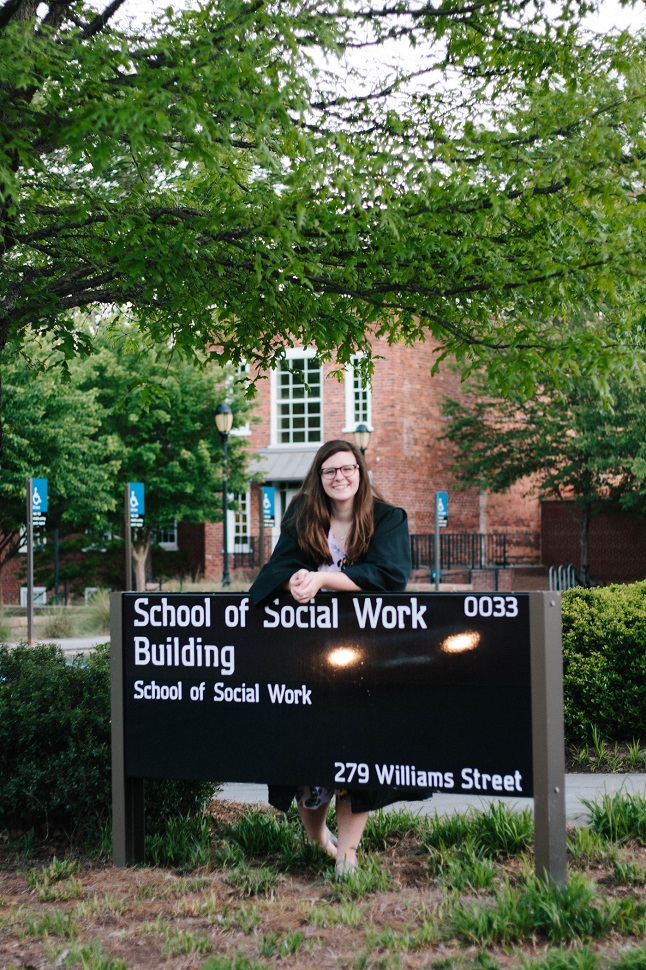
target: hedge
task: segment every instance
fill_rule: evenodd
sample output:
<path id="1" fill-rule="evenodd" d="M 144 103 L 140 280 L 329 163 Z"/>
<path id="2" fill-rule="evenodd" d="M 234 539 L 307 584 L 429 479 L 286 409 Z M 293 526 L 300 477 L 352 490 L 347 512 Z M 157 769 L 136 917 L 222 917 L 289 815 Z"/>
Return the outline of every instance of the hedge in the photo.
<path id="1" fill-rule="evenodd" d="M 57 645 L 22 645 L 12 650 L 0 645 L 0 829 L 51 831 L 61 829 L 69 833 L 92 831 L 109 817 L 111 803 L 110 738 L 110 648 L 107 644 L 90 653 L 68 660 Z M 146 828 L 154 831 L 162 828 L 169 814 L 186 814 L 197 811 L 216 789 L 217 785 L 203 782 L 147 780 L 146 785 Z"/>
<path id="2" fill-rule="evenodd" d="M 564 674 L 565 731 L 568 743 L 592 740 L 593 727 L 598 729 L 601 737 L 611 741 L 624 742 L 646 739 L 646 581 L 628 585 L 615 585 L 590 589 L 578 588 L 565 592 L 562 599 Z"/>

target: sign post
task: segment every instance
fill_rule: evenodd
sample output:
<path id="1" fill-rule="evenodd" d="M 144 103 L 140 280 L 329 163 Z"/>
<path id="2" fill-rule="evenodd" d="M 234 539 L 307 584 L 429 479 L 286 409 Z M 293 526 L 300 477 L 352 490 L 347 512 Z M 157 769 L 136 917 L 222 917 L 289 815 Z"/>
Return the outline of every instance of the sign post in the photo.
<path id="1" fill-rule="evenodd" d="M 548 877 L 560 885 L 565 883 L 567 876 L 567 861 L 565 839 L 566 816 L 565 803 L 564 704 L 563 699 L 561 594 L 552 592 L 535 595 L 534 607 L 530 615 L 530 636 L 537 649 L 532 648 L 532 720 L 535 797 L 534 819 L 535 825 L 535 862 L 537 875 L 542 878 Z"/>
<path id="2" fill-rule="evenodd" d="M 125 485 L 124 504 L 125 528 L 125 556 L 126 578 L 126 590 L 130 591 L 133 587 L 132 566 L 132 542 L 131 529 L 143 527 L 145 507 L 144 494 L 144 485 L 140 483 L 128 483 Z"/>
<path id="3" fill-rule="evenodd" d="M 201 595 L 129 593 L 112 596 L 112 713 L 114 860 L 117 866 L 143 861 L 143 780 L 146 776 L 295 785 L 304 777 L 315 777 L 328 787 L 350 786 L 375 791 L 397 789 L 399 801 L 435 794 L 534 797 L 536 821 L 536 864 L 539 875 L 561 882 L 565 879 L 565 820 L 563 730 L 559 600 L 549 594 L 324 594 L 303 605 L 284 595 L 257 609 L 244 594 Z"/>
<path id="4" fill-rule="evenodd" d="M 41 527 L 46 526 L 46 515 L 48 511 L 48 480 L 44 478 L 27 478 L 26 522 L 27 532 L 27 639 L 29 646 L 33 644 L 34 609 L 33 596 L 34 574 L 34 526 Z"/>
<path id="5" fill-rule="evenodd" d="M 434 563 L 435 585 L 435 591 L 439 593 L 440 579 L 441 560 L 440 551 L 440 528 L 446 527 L 448 523 L 448 493 L 445 491 L 437 491 L 435 495 L 434 524 Z"/>

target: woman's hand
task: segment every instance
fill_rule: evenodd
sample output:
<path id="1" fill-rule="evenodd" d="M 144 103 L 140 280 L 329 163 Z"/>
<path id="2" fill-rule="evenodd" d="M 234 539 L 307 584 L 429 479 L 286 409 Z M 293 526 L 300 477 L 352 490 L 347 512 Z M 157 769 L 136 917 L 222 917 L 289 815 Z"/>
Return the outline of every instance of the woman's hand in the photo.
<path id="1" fill-rule="evenodd" d="M 362 590 L 359 586 L 343 572 L 329 571 L 310 571 L 303 568 L 292 575 L 287 584 L 287 588 L 295 600 L 300 603 L 308 603 L 324 586 L 327 591 L 351 592 Z"/>
<path id="2" fill-rule="evenodd" d="M 290 577 L 288 584 L 289 591 L 295 600 L 300 603 L 306 603 L 313 599 L 324 584 L 327 573 L 312 571 L 305 569 L 300 569 Z"/>

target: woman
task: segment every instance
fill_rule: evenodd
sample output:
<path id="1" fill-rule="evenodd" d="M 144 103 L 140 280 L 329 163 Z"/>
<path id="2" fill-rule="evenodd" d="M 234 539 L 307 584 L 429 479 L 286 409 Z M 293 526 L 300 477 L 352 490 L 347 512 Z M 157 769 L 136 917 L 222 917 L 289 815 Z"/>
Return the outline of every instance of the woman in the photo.
<path id="1" fill-rule="evenodd" d="M 298 603 L 307 603 L 321 590 L 340 592 L 374 591 L 403 592 L 411 569 L 410 546 L 406 512 L 386 503 L 371 484 L 363 455 L 351 442 L 333 439 L 320 448 L 299 492 L 285 514 L 278 543 L 269 561 L 263 568 L 249 591 L 253 605 L 260 605 L 285 588 Z M 302 786 L 297 789 L 269 786 L 269 801 L 286 812 L 295 793 L 300 816 L 308 837 L 336 860 L 336 874 L 346 875 L 356 870 L 358 846 L 368 818 L 368 810 L 407 797 L 402 793 L 332 790 L 315 786 Z M 335 793 L 338 828 L 338 843 L 326 826 L 328 806 Z"/>

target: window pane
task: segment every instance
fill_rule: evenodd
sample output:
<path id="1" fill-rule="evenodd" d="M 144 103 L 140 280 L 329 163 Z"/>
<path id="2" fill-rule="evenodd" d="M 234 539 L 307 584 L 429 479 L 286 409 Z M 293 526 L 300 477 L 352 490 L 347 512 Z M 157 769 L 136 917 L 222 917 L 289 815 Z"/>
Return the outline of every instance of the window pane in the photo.
<path id="1" fill-rule="evenodd" d="M 280 365 L 276 387 L 277 393 L 276 409 L 278 438 L 280 443 L 318 443 L 321 439 L 322 369 L 310 358 L 294 358 Z M 303 382 L 307 383 L 310 387 L 305 387 Z"/>

